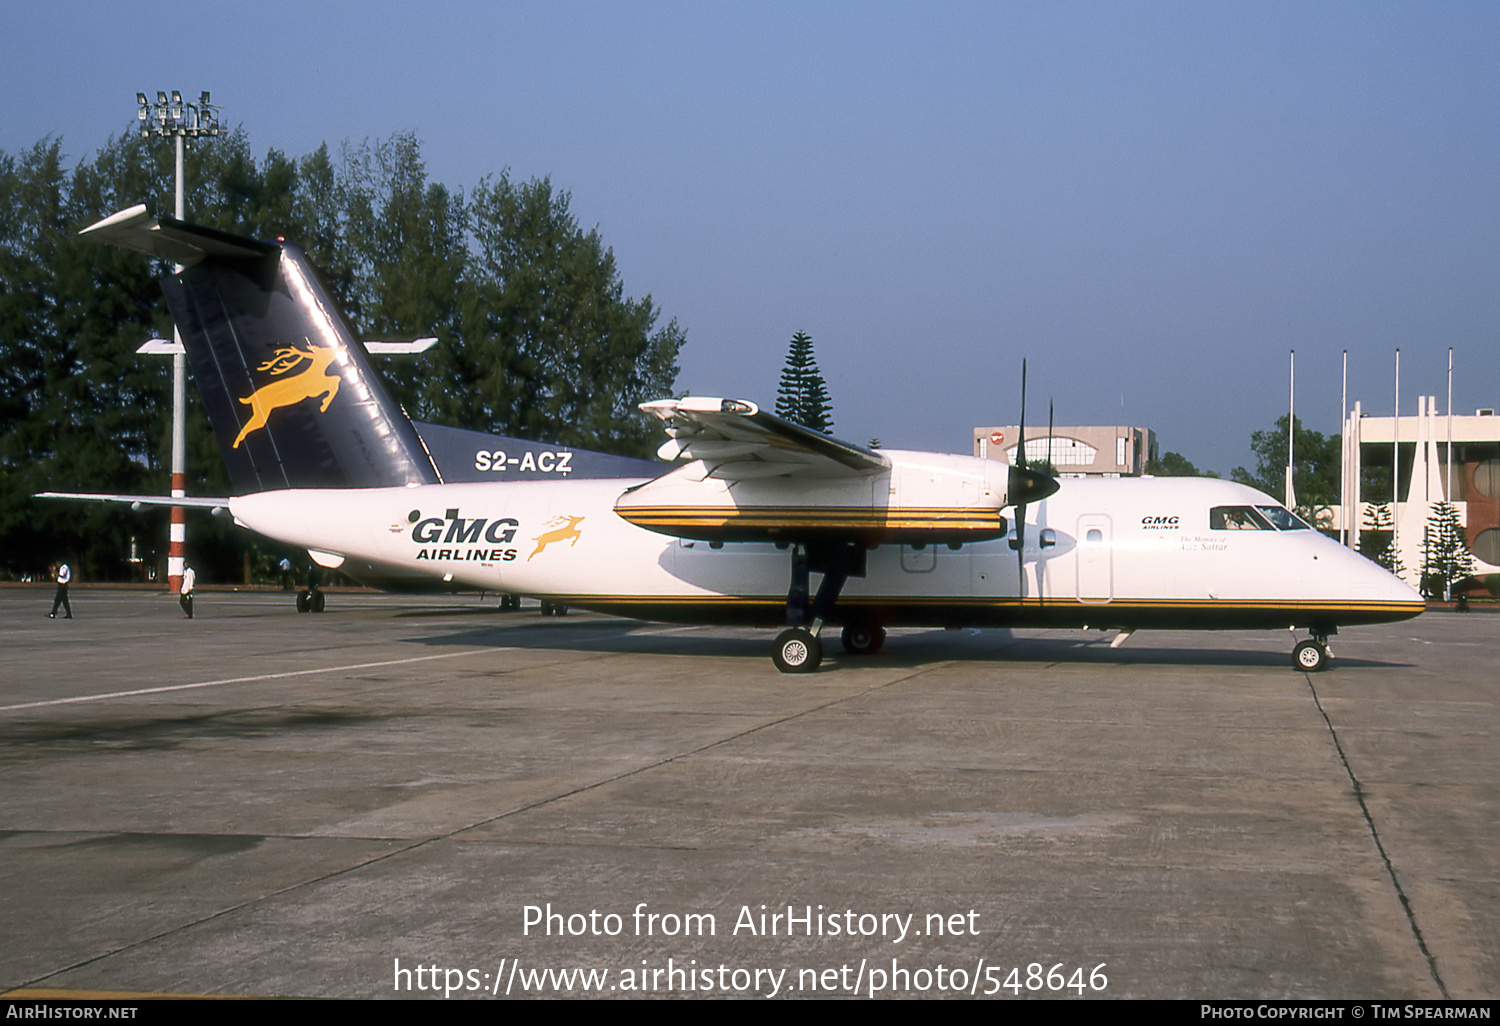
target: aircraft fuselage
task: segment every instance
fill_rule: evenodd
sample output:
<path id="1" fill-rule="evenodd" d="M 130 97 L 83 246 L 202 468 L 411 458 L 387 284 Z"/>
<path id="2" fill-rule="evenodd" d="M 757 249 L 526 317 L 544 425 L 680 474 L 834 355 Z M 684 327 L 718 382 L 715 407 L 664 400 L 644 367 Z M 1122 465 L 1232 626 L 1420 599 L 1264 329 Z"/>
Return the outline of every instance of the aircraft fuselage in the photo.
<path id="1" fill-rule="evenodd" d="M 1212 479 L 1071 480 L 1055 496 L 1028 506 L 1022 560 L 1009 539 L 945 544 L 878 544 L 867 553 L 865 577 L 852 577 L 842 591 L 833 621 L 885 625 L 1154 627 L 1224 629 L 1307 627 L 1322 633 L 1341 625 L 1395 621 L 1422 611 L 1421 596 L 1380 567 L 1315 531 L 1290 524 L 1276 501 L 1253 489 Z M 668 536 L 630 524 L 614 511 L 623 491 L 640 482 L 619 479 L 263 492 L 231 500 L 232 512 L 244 526 L 281 541 L 484 589 L 534 596 L 577 607 L 654 620 L 775 625 L 785 622 L 792 540 L 719 543 Z"/>

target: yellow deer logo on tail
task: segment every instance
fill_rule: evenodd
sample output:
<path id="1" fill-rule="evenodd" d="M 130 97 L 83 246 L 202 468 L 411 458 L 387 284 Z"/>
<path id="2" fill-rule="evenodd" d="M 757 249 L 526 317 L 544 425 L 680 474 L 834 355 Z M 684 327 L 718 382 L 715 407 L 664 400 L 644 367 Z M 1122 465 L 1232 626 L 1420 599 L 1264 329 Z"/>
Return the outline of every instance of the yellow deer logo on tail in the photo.
<path id="1" fill-rule="evenodd" d="M 582 535 L 577 525 L 586 517 L 576 517 L 560 516 L 548 521 L 548 526 L 554 528 L 534 538 L 538 543 L 537 547 L 528 557 L 528 561 L 543 550 L 549 544 L 571 539 L 571 544 L 576 546 L 576 541 Z"/>
<path id="2" fill-rule="evenodd" d="M 306 362 L 307 366 L 293 376 L 269 383 L 256 390 L 248 397 L 239 399 L 239 403 L 251 406 L 254 415 L 241 430 L 232 447 L 236 449 L 249 434 L 265 427 L 271 411 L 322 395 L 321 412 L 326 412 L 340 385 L 340 377 L 328 371 L 329 364 L 339 355 L 341 346 L 315 346 L 307 339 L 308 347 L 290 346 L 277 349 L 273 357 L 258 367 L 259 371 L 268 371 L 273 375 L 283 375 Z"/>

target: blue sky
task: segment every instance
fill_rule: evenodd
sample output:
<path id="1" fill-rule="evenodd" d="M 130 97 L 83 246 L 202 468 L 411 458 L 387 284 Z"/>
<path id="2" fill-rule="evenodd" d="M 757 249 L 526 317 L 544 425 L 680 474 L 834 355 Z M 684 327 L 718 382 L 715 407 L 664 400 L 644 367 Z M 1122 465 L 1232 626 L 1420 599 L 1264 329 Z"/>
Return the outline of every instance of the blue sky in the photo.
<path id="1" fill-rule="evenodd" d="M 1286 410 L 1288 350 L 1297 349 L 1298 413 L 1311 429 L 1338 431 L 1340 353 L 1350 351 L 1350 395 L 1376 414 L 1391 411 L 1393 350 L 1402 348 L 1402 413 L 1414 413 L 1419 393 L 1446 394 L 1447 347 L 1455 347 L 1455 410 L 1500 404 L 1500 6 L 1492 3 L 675 3 L 193 4 L 189 19 L 118 3 L 2 3 L 0 148 L 11 154 L 53 135 L 78 159 L 132 124 L 136 90 L 209 91 L 261 155 L 416 132 L 433 178 L 466 190 L 488 173 L 550 177 L 613 249 L 629 295 L 648 294 L 689 332 L 678 387 L 772 403 L 789 336 L 809 332 L 834 400 L 836 434 L 903 447 L 967 452 L 971 425 L 1015 421 L 1021 358 L 1029 359 L 1032 423 L 1054 398 L 1059 423 L 1131 423 L 1155 428 L 1161 445 L 1219 472 L 1250 462 L 1249 436 Z"/>

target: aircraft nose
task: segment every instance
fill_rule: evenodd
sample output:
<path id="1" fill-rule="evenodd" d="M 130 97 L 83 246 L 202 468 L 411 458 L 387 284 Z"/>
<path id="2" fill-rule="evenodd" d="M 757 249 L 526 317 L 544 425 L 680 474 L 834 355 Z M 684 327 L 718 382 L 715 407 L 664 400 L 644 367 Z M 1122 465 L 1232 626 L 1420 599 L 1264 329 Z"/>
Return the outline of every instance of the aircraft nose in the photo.
<path id="1" fill-rule="evenodd" d="M 1018 505 L 1044 500 L 1059 490 L 1059 483 L 1050 476 L 1026 468 L 1011 466 L 1008 473 L 1006 503 L 1010 505 Z"/>
<path id="2" fill-rule="evenodd" d="M 1420 603 L 1424 600 L 1418 591 L 1399 577 L 1357 552 L 1345 550 L 1348 554 L 1349 583 L 1355 597 L 1383 602 L 1400 603 Z"/>

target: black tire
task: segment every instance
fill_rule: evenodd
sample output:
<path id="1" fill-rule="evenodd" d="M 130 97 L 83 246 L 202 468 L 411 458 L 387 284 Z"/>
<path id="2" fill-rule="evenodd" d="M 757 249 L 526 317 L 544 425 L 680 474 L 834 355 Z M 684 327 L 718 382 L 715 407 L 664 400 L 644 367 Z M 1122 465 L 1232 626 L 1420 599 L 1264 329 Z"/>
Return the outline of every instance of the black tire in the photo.
<path id="1" fill-rule="evenodd" d="M 852 624 L 844 627 L 841 633 L 841 641 L 846 652 L 851 655 L 875 655 L 882 649 L 887 634 L 883 627 L 857 624 Z"/>
<path id="2" fill-rule="evenodd" d="M 298 612 L 304 614 L 310 612 L 310 603 L 307 591 L 299 591 L 296 600 L 296 607 Z"/>
<path id="3" fill-rule="evenodd" d="M 325 611 L 326 600 L 323 591 L 319 591 L 310 595 L 311 612 L 320 614 Z"/>
<path id="4" fill-rule="evenodd" d="M 773 653 L 773 662 L 781 673 L 808 673 L 816 671 L 822 660 L 822 648 L 820 640 L 808 630 L 799 627 L 785 630 L 777 636 Z"/>
<path id="5" fill-rule="evenodd" d="M 1293 655 L 1295 667 L 1300 670 L 1306 672 L 1320 672 L 1326 668 L 1328 660 L 1327 651 L 1322 644 L 1314 640 L 1304 640 L 1295 646 Z"/>

